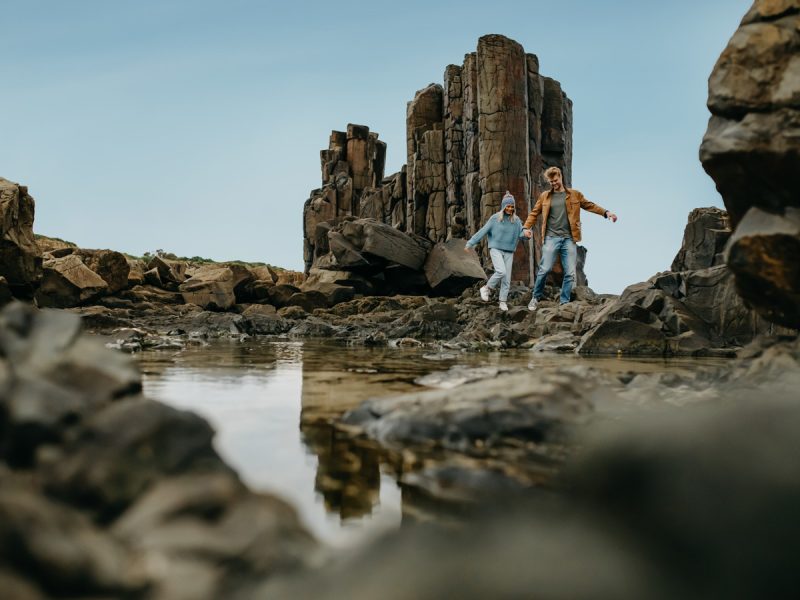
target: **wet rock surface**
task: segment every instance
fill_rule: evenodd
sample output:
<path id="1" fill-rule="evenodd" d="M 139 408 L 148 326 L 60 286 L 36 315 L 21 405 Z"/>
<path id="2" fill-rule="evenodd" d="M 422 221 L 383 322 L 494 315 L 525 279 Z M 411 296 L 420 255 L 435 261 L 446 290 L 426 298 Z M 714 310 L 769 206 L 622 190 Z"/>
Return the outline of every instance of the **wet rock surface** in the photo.
<path id="1" fill-rule="evenodd" d="M 760 385 L 760 402 L 754 403 L 749 391 L 722 385 L 727 402 L 703 402 L 691 407 L 664 409 L 598 422 L 580 433 L 580 450 L 569 462 L 552 493 L 523 494 L 487 473 L 457 465 L 433 467 L 405 477 L 409 484 L 454 502 L 467 483 L 493 491 L 489 501 L 461 527 L 407 527 L 303 577 L 272 582 L 262 588 L 280 598 L 324 593 L 353 598 L 370 598 L 379 586 L 387 597 L 434 598 L 450 594 L 470 599 L 492 595 L 527 596 L 533 588 L 543 597 L 612 598 L 790 597 L 799 580 L 794 565 L 800 520 L 797 504 L 800 493 L 794 467 L 800 453 L 797 437 L 800 421 L 796 392 L 786 395 L 800 373 L 796 339 L 753 349 L 758 356 L 771 350 L 773 359 L 783 355 L 783 367 L 792 364 L 792 379 L 772 379 L 773 385 Z M 757 359 L 746 359 L 726 373 L 755 368 Z"/>
<path id="2" fill-rule="evenodd" d="M 213 430 L 203 418 L 141 397 L 141 374 L 134 362 L 123 353 L 105 348 L 99 339 L 82 334 L 79 317 L 62 311 L 42 311 L 14 302 L 0 311 L 0 543 L 0 576 L 4 597 L 25 598 L 76 597 L 138 598 L 206 598 L 233 597 L 275 575 L 303 566 L 315 553 L 317 544 L 298 521 L 293 509 L 278 499 L 249 491 L 212 448 Z M 142 343 L 140 331 L 121 332 L 120 345 Z"/>

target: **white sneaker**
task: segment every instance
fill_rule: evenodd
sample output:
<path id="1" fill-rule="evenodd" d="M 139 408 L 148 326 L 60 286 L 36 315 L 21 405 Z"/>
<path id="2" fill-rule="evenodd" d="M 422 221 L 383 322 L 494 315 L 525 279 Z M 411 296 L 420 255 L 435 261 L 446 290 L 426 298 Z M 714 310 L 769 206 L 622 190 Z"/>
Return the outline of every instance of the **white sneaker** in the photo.
<path id="1" fill-rule="evenodd" d="M 482 286 L 479 291 L 481 299 L 485 302 L 489 301 L 490 297 L 490 289 L 486 286 Z"/>
<path id="2" fill-rule="evenodd" d="M 529 304 L 528 305 L 528 310 L 531 311 L 535 311 L 538 307 L 538 302 L 536 298 L 532 298 Z"/>
<path id="3" fill-rule="evenodd" d="M 508 307 L 506 302 L 502 301 L 500 301 L 499 304 L 499 310 L 502 311 L 508 311 Z"/>

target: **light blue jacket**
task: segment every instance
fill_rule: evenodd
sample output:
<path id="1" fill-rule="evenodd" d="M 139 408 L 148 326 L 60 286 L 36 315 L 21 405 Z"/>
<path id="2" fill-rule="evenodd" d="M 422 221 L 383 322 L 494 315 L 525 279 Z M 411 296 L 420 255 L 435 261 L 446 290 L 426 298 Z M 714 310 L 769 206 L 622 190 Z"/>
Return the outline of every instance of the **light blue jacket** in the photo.
<path id="1" fill-rule="evenodd" d="M 514 251 L 518 245 L 518 240 L 524 237 L 522 221 L 515 215 L 511 218 L 501 212 L 492 215 L 488 220 L 485 225 L 470 238 L 466 244 L 466 247 L 471 248 L 478 244 L 483 237 L 488 235 L 488 247 L 491 249 L 497 249 L 508 252 Z M 502 220 L 497 219 L 499 215 L 502 215 Z"/>

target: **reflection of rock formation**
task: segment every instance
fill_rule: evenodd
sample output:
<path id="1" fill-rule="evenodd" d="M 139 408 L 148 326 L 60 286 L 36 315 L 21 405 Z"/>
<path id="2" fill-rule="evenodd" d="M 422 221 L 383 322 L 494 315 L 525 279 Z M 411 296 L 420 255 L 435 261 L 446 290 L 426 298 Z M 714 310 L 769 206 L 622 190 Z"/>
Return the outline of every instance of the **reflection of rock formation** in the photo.
<path id="1" fill-rule="evenodd" d="M 434 243 L 471 236 L 499 206 L 503 193 L 509 189 L 517 200 L 517 212 L 523 216 L 530 208 L 530 199 L 542 191 L 541 173 L 550 165 L 562 168 L 566 185 L 570 183 L 572 148 L 572 104 L 557 81 L 540 75 L 538 57 L 526 53 L 520 44 L 503 36 L 489 35 L 479 38 L 477 51 L 466 55 L 462 66 L 449 65 L 444 72 L 444 86 L 432 83 L 416 93 L 407 106 L 407 164 L 396 174 L 383 178 L 386 146 L 364 126 L 349 125 L 346 133 L 333 131 L 328 149 L 321 152 L 322 188 L 312 192 L 304 207 L 304 254 L 307 274 L 312 267 L 333 268 L 318 261 L 328 253 L 328 233 L 332 223 L 347 217 L 369 217 Z M 529 244 L 520 244 L 515 260 L 514 280 L 531 281 L 533 256 L 529 256 Z"/>
<path id="2" fill-rule="evenodd" d="M 327 511 L 339 514 L 342 520 L 369 515 L 379 499 L 380 485 L 380 463 L 377 451 L 363 446 L 327 425 L 302 425 L 303 442 L 318 456 L 318 466 L 315 481 L 315 490 L 323 495 Z"/>

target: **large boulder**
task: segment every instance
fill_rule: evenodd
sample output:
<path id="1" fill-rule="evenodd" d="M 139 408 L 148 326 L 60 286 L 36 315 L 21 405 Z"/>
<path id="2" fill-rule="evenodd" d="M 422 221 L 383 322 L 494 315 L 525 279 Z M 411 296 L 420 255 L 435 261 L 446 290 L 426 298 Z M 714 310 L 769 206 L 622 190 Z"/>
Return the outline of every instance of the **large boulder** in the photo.
<path id="1" fill-rule="evenodd" d="M 35 240 L 33 232 L 35 205 L 34 200 L 28 193 L 27 188 L 0 177 L 0 275 L 5 277 L 14 294 L 29 297 L 42 275 L 42 253 Z"/>
<path id="2" fill-rule="evenodd" d="M 85 265 L 100 276 L 107 284 L 109 294 L 114 294 L 129 287 L 129 277 L 131 269 L 129 262 L 122 253 L 110 250 L 100 250 L 78 249 L 73 252 L 82 259 Z"/>
<path id="3" fill-rule="evenodd" d="M 161 480 L 143 495 L 113 526 L 113 534 L 136 550 L 157 555 L 163 568 L 158 569 L 156 586 L 158 598 L 187 598 L 197 599 L 258 597 L 247 592 L 231 593 L 260 583 L 278 570 L 290 571 L 307 564 L 316 549 L 316 544 L 301 524 L 294 510 L 286 503 L 274 497 L 251 492 L 235 477 L 224 472 L 173 477 Z M 222 564 L 236 565 L 229 570 L 219 569 Z"/>
<path id="4" fill-rule="evenodd" d="M 787 207 L 782 216 L 753 206 L 744 216 L 731 239 L 728 255 L 728 265 L 736 275 L 737 290 L 746 301 L 757 309 L 762 316 L 768 320 L 790 328 L 800 328 L 800 263 L 797 258 L 800 254 L 800 209 Z"/>
<path id="5" fill-rule="evenodd" d="M 682 245 L 671 266 L 671 270 L 676 272 L 699 269 L 703 269 L 724 263 L 722 252 L 731 232 L 727 212 L 715 207 L 697 208 L 691 211 L 684 233 Z"/>
<path id="6" fill-rule="evenodd" d="M 704 168 L 715 182 L 736 229 L 728 263 L 736 277 L 738 287 L 752 305 L 767 319 L 787 327 L 800 328 L 800 271 L 797 267 L 797 250 L 800 246 L 797 211 L 800 207 L 800 117 L 800 76 L 798 70 L 800 15 L 796 2 L 789 0 L 757 0 L 719 58 L 709 79 L 708 107 L 712 115 L 700 149 L 700 158 Z M 737 235 L 740 225 L 744 230 Z"/>
<path id="7" fill-rule="evenodd" d="M 387 225 L 369 219 L 353 222 L 353 233 L 350 239 L 364 239 L 360 249 L 368 255 L 382 258 L 389 262 L 417 270 L 422 268 L 430 245 L 416 238 L 406 235 Z"/>
<path id="8" fill-rule="evenodd" d="M 136 552 L 110 534 L 93 525 L 78 511 L 51 500 L 18 482 L 4 482 L 0 489 L 0 561 L 6 569 L 12 569 L 30 581 L 36 581 L 48 595 L 18 595 L 20 590 L 17 586 L 7 587 L 0 577 L 4 599 L 24 600 L 30 598 L 73 597 L 140 598 L 148 586 L 147 571 L 136 557 Z"/>
<path id="9" fill-rule="evenodd" d="M 148 260 L 146 270 L 157 269 L 160 279 L 165 283 L 179 284 L 187 279 L 186 271 L 187 267 L 186 263 L 180 261 L 168 260 L 157 255 Z"/>
<path id="10" fill-rule="evenodd" d="M 108 283 L 96 273 L 86 266 L 79 256 L 74 253 L 60 258 L 56 258 L 45 261 L 43 268 L 43 277 L 39 288 L 36 293 L 36 300 L 39 306 L 61 308 L 78 306 L 96 298 L 101 295 L 108 292 Z"/>
<path id="11" fill-rule="evenodd" d="M 559 373 L 537 371 L 509 374 L 465 384 L 453 389 L 431 390 L 370 400 L 344 415 L 342 423 L 355 427 L 387 449 L 402 450 L 411 449 L 422 450 L 435 446 L 468 454 L 483 455 L 489 448 L 531 443 L 564 442 L 571 426 L 584 422 L 593 411 L 595 390 L 590 383 L 580 378 Z"/>
<path id="12" fill-rule="evenodd" d="M 235 288 L 252 278 L 252 274 L 243 267 L 237 266 L 215 265 L 208 265 L 196 270 L 191 277 L 180 285 L 179 289 L 186 303 L 200 306 L 207 309 L 225 310 L 232 307 L 236 302 Z"/>
<path id="13" fill-rule="evenodd" d="M 142 260 L 128 258 L 129 273 L 126 287 L 132 287 L 144 284 L 145 282 L 145 266 Z"/>
<path id="14" fill-rule="evenodd" d="M 476 253 L 464 251 L 465 245 L 465 240 L 453 239 L 446 242 L 436 244 L 426 259 L 424 269 L 427 281 L 434 293 L 446 295 L 457 295 L 475 283 L 487 279 Z"/>
<path id="15" fill-rule="evenodd" d="M 206 421 L 194 413 L 179 410 L 142 398 L 132 398 L 117 402 L 91 416 L 82 426 L 80 436 L 66 442 L 62 455 L 42 464 L 44 484 L 51 494 L 69 502 L 74 502 L 93 512 L 101 522 L 114 518 L 132 503 L 150 485 L 164 476 L 182 473 L 229 471 L 212 446 L 213 431 Z"/>
<path id="16" fill-rule="evenodd" d="M 0 455 L 12 464 L 25 465 L 32 461 L 36 449 L 41 443 L 60 441 L 69 428 L 80 422 L 85 415 L 127 395 L 138 393 L 141 388 L 141 378 L 135 363 L 125 354 L 108 352 L 99 340 L 80 335 L 81 324 L 78 316 L 61 311 L 39 311 L 21 303 L 13 303 L 0 312 L 0 353 L 7 362 L 3 384 L 4 392 L 0 401 L 0 414 L 4 415 L 0 429 Z"/>
<path id="17" fill-rule="evenodd" d="M 631 319 L 621 319 L 602 322 L 584 335 L 577 348 L 577 352 L 584 354 L 620 354 L 662 356 L 666 351 L 666 343 L 664 334 L 656 327 Z"/>

